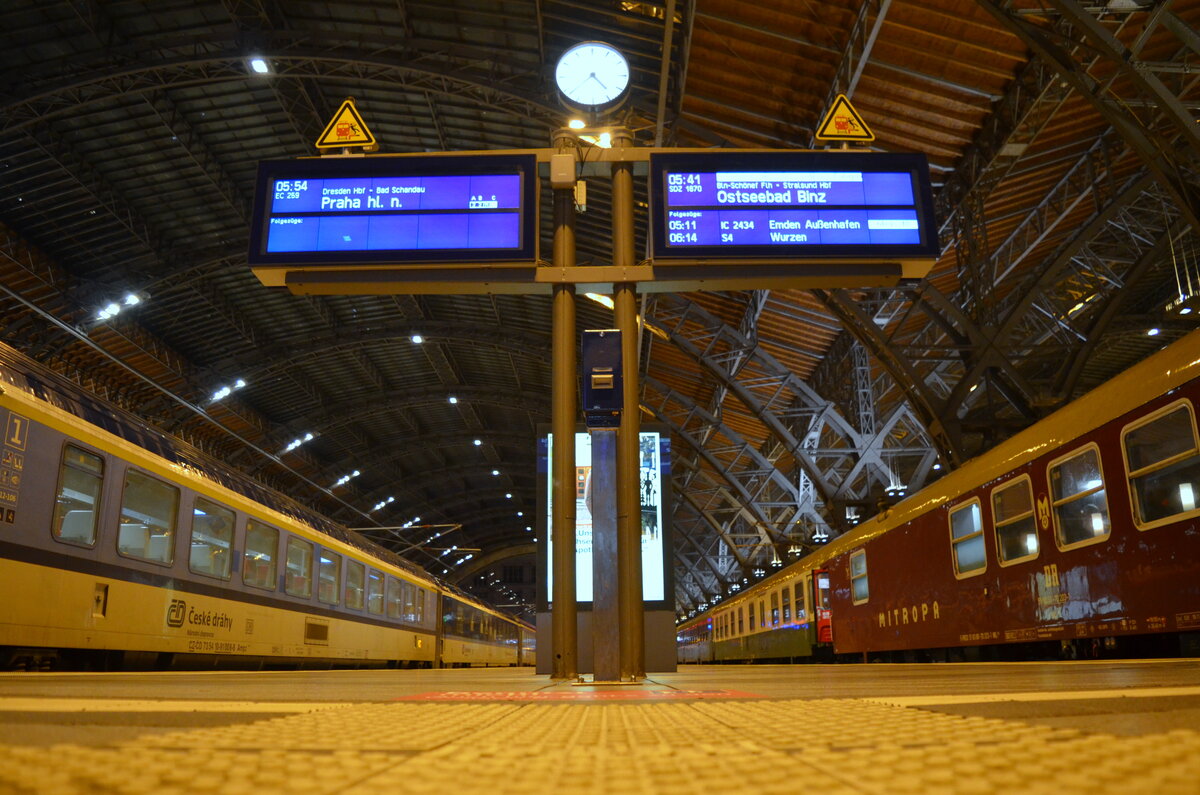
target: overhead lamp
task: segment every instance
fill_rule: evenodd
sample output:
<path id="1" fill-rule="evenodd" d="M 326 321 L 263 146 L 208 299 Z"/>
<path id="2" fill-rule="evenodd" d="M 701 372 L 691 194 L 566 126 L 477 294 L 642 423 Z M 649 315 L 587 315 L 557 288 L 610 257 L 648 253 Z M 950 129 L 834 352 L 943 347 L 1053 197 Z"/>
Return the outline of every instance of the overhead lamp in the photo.
<path id="1" fill-rule="evenodd" d="M 253 73 L 261 75 L 270 74 L 272 71 L 270 63 L 264 58 L 260 56 L 251 56 L 248 60 L 248 66 Z"/>
<path id="2" fill-rule="evenodd" d="M 614 309 L 614 302 L 611 296 L 594 293 L 585 293 L 585 297 L 610 309 Z"/>
<path id="3" fill-rule="evenodd" d="M 410 339 L 415 344 L 420 344 L 424 342 L 423 337 L 419 334 L 413 334 Z"/>
<path id="4" fill-rule="evenodd" d="M 494 476 L 499 476 L 500 472 L 499 471 L 494 469 L 491 473 L 493 477 Z"/>
<path id="5" fill-rule="evenodd" d="M 457 398 L 455 396 L 451 396 L 448 398 L 448 402 L 452 405 L 456 405 L 458 402 Z"/>
<path id="6" fill-rule="evenodd" d="M 355 470 L 351 473 L 343 476 L 333 484 L 332 489 L 348 483 L 351 479 L 360 475 L 360 470 Z"/>
<path id="7" fill-rule="evenodd" d="M 941 469 L 941 464 L 939 463 L 934 463 L 932 467 L 932 469 L 936 471 Z"/>
<path id="8" fill-rule="evenodd" d="M 568 128 L 577 130 L 586 128 L 586 123 L 583 119 L 573 118 L 568 121 Z"/>
<path id="9" fill-rule="evenodd" d="M 523 517 L 523 513 L 522 511 L 518 511 L 516 515 L 519 517 Z"/>
<path id="10" fill-rule="evenodd" d="M 505 495 L 506 499 L 512 499 L 512 494 L 510 493 L 506 493 Z"/>
<path id="11" fill-rule="evenodd" d="M 306 442 L 313 440 L 314 436 L 310 431 L 302 437 L 298 437 L 290 442 L 284 449 L 283 452 L 286 453 L 293 451 Z"/>
<path id="12" fill-rule="evenodd" d="M 1150 329 L 1146 332 L 1148 336 L 1157 336 L 1160 332 L 1159 328 L 1155 327 Z"/>
<path id="13" fill-rule="evenodd" d="M 481 446 L 482 442 L 481 439 L 474 439 L 473 442 L 474 446 Z"/>
<path id="14" fill-rule="evenodd" d="M 210 397 L 210 402 L 217 402 L 229 396 L 233 391 L 244 388 L 247 385 L 244 379 L 239 378 L 232 385 L 224 386 L 215 391 Z"/>
<path id="15" fill-rule="evenodd" d="M 115 317 L 124 309 L 133 307 L 138 305 L 146 299 L 143 296 L 133 292 L 127 292 L 120 301 L 112 300 L 105 304 L 101 309 L 97 310 L 96 316 L 96 320 L 103 322 Z"/>

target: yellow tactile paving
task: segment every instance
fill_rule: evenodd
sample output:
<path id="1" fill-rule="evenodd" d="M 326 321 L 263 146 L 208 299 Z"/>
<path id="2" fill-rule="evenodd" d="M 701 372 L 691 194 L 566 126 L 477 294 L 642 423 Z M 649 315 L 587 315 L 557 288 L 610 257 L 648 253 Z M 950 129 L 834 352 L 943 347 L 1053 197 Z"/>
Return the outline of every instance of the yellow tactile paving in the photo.
<path id="1" fill-rule="evenodd" d="M 168 793 L 219 792 L 223 794 L 428 792 L 433 793 L 589 793 L 792 793 L 809 790 L 831 793 L 1108 793 L 1153 792 L 1157 795 L 1200 792 L 1200 732 L 1185 730 L 1131 737 L 1032 726 L 1017 721 L 956 716 L 859 699 L 614 704 L 410 703 L 358 705 L 272 719 L 246 725 L 151 735 L 112 747 L 0 747 L 0 793 Z"/>

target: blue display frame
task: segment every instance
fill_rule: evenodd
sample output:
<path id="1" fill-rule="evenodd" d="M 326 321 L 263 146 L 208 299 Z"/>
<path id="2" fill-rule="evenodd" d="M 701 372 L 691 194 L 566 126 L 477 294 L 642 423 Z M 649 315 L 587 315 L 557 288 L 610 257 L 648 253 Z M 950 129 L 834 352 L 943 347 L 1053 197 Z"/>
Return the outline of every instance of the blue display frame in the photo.
<path id="1" fill-rule="evenodd" d="M 669 265 L 675 262 L 759 262 L 768 263 L 891 262 L 936 259 L 940 254 L 927 161 L 924 154 L 826 151 L 753 152 L 713 152 L 651 153 L 649 160 L 649 183 L 652 250 L 654 262 Z M 784 202 L 780 193 L 757 188 L 746 191 L 746 197 L 757 197 L 758 201 L 688 204 L 675 200 L 668 206 L 670 174 L 714 175 L 724 172 L 778 173 L 785 172 L 836 174 L 888 175 L 904 175 L 907 180 L 894 176 L 878 180 L 878 185 L 909 186 L 903 200 L 873 201 L 843 201 L 799 203 L 799 191 Z M 702 241 L 733 230 L 713 229 L 722 214 L 729 218 L 765 219 L 773 214 L 796 219 L 780 222 L 786 226 L 799 225 L 821 213 L 882 216 L 870 222 L 886 223 L 890 217 L 906 218 L 905 225 L 916 223 L 915 235 L 879 234 L 885 242 L 826 243 L 808 242 L 761 244 L 713 244 Z M 670 239 L 672 232 L 691 231 L 671 229 L 668 221 L 681 222 L 680 213 L 696 212 L 695 241 Z M 712 192 L 707 181 L 697 191 Z M 893 242 L 904 235 L 913 239 L 903 242 Z M 838 222 L 814 220 L 815 224 Z"/>
<path id="2" fill-rule="evenodd" d="M 404 265 L 499 262 L 532 264 L 536 262 L 538 243 L 538 187 L 536 154 L 506 154 L 415 156 L 331 157 L 259 162 L 250 235 L 248 262 L 253 267 L 308 266 L 344 268 L 357 266 Z M 379 207 L 274 210 L 276 181 L 321 181 L 328 180 L 405 182 L 429 177 L 480 178 L 515 176 L 519 179 L 517 208 L 489 208 L 451 207 L 383 209 Z M 316 245 L 302 250 L 272 250 L 271 223 L 275 218 L 277 231 L 281 219 L 302 218 L 301 224 L 327 219 L 362 226 L 391 219 L 404 224 L 420 219 L 431 225 L 444 218 L 448 229 L 457 228 L 468 221 L 484 229 L 480 241 L 504 243 L 500 245 L 373 248 L 357 247 L 315 251 Z M 515 224 L 503 218 L 502 230 L 491 234 L 487 229 L 503 216 L 516 213 Z M 394 238 L 382 235 L 371 240 L 387 242 Z M 459 240 L 462 235 L 442 239 Z M 361 197 L 375 194 L 370 190 Z"/>

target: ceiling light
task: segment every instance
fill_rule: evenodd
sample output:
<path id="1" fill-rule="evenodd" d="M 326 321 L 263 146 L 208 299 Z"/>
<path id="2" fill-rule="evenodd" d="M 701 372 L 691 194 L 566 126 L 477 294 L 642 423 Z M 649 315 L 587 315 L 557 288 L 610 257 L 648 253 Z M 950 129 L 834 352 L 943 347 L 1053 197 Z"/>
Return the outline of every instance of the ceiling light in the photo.
<path id="1" fill-rule="evenodd" d="M 1185 315 L 1189 314 L 1193 311 L 1191 307 L 1182 307 L 1179 312 L 1181 315 Z"/>
<path id="2" fill-rule="evenodd" d="M 1152 328 L 1147 331 L 1147 336 L 1156 336 L 1160 333 L 1160 329 L 1156 328 Z"/>
<path id="3" fill-rule="evenodd" d="M 512 494 L 510 493 L 506 493 L 505 495 L 506 499 L 510 499 L 512 498 Z"/>
<path id="4" fill-rule="evenodd" d="M 410 339 L 415 344 L 420 344 L 424 341 L 422 336 L 419 334 L 413 334 Z"/>
<path id="5" fill-rule="evenodd" d="M 458 402 L 457 398 L 454 396 L 450 396 L 448 400 L 451 405 L 456 405 Z"/>
<path id="6" fill-rule="evenodd" d="M 585 297 L 610 309 L 614 309 L 614 304 L 613 300 L 610 296 L 593 293 L 585 293 Z"/>
<path id="7" fill-rule="evenodd" d="M 500 472 L 499 471 L 494 469 L 491 473 L 493 477 L 494 476 L 499 476 Z"/>
<path id="8" fill-rule="evenodd" d="M 936 471 L 941 469 L 941 467 L 940 463 L 934 463 L 932 467 L 932 469 Z"/>
<path id="9" fill-rule="evenodd" d="M 252 72 L 256 74 L 269 74 L 271 71 L 270 65 L 265 59 L 260 56 L 254 56 L 249 59 L 249 66 Z"/>
<path id="10" fill-rule="evenodd" d="M 474 439 L 473 442 L 474 446 L 481 446 L 482 442 L 481 439 Z"/>
<path id="11" fill-rule="evenodd" d="M 141 298 L 137 295 L 133 293 L 127 293 L 123 300 L 124 306 L 135 306 L 141 302 Z"/>
<path id="12" fill-rule="evenodd" d="M 572 119 L 568 121 L 568 127 L 571 129 L 584 129 L 586 126 L 586 122 L 581 119 Z"/>

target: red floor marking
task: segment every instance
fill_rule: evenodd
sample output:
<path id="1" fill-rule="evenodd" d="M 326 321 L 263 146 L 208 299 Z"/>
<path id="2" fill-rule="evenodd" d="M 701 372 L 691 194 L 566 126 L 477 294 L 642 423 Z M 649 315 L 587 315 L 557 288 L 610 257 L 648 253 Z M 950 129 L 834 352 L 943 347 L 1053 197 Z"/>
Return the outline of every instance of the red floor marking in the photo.
<path id="1" fill-rule="evenodd" d="M 705 699 L 743 699 L 764 697 L 757 694 L 730 690 L 674 690 L 656 691 L 634 690 L 614 690 L 610 691 L 556 691 L 552 692 L 504 691 L 437 691 L 398 697 L 394 701 L 440 701 L 451 702 L 474 701 L 521 701 L 530 702 L 553 701 L 607 701 Z"/>

